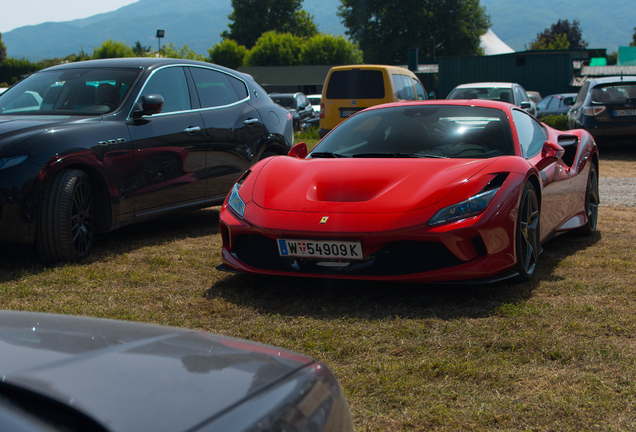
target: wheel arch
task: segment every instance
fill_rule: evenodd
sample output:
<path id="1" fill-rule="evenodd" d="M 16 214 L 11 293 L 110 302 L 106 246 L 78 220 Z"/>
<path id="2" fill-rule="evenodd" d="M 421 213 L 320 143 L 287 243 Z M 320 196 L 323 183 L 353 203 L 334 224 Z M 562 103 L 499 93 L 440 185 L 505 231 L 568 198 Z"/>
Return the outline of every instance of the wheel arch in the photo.
<path id="1" fill-rule="evenodd" d="M 260 161 L 265 153 L 273 153 L 277 155 L 287 155 L 289 151 L 287 144 L 274 136 L 271 136 L 267 139 L 266 139 L 261 147 L 261 149 L 254 159 L 255 162 Z"/>
<path id="2" fill-rule="evenodd" d="M 539 207 L 541 210 L 542 202 L 541 184 L 537 175 L 533 174 L 532 174 L 528 177 L 527 182 L 529 182 L 534 186 L 538 201 Z"/>
<path id="3" fill-rule="evenodd" d="M 96 221 L 95 228 L 96 232 L 108 232 L 113 222 L 113 208 L 111 200 L 109 198 L 109 188 L 106 180 L 97 168 L 88 163 L 82 162 L 77 160 L 62 165 L 55 166 L 47 175 L 45 181 L 50 181 L 63 170 L 76 169 L 85 172 L 89 178 L 92 192 L 94 198 L 95 208 L 94 216 Z"/>

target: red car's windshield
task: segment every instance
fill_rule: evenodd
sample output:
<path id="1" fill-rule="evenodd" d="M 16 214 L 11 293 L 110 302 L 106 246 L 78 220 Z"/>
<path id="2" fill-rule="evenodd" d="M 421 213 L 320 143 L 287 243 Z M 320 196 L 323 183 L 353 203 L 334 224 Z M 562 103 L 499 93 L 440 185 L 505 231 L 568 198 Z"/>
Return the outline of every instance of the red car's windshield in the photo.
<path id="1" fill-rule="evenodd" d="M 513 142 L 508 121 L 503 111 L 497 109 L 456 105 L 425 105 L 417 106 L 409 105 L 402 107 L 394 107 L 365 111 L 353 116 L 345 121 L 324 138 L 313 150 L 309 157 L 432 157 L 455 158 L 487 158 L 514 154 Z"/>

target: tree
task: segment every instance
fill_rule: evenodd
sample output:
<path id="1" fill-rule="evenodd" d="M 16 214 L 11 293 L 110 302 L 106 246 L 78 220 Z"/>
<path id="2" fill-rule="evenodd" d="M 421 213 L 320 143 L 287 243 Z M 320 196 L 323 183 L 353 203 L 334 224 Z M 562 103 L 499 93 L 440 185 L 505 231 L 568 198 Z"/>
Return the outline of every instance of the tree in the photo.
<path id="1" fill-rule="evenodd" d="M 122 42 L 113 41 L 112 39 L 108 39 L 99 47 L 94 49 L 92 57 L 94 59 L 116 58 L 127 57 L 134 57 L 135 55 L 131 47 Z"/>
<path id="2" fill-rule="evenodd" d="M 0 65 L 1 65 L 6 57 L 6 47 L 4 43 L 2 42 L 1 33 L 0 34 Z"/>
<path id="3" fill-rule="evenodd" d="M 43 68 L 44 66 L 40 64 L 30 62 L 25 59 L 15 59 L 11 57 L 6 57 L 0 68 L 0 82 L 5 82 L 9 85 L 14 84 L 23 77 Z"/>
<path id="4" fill-rule="evenodd" d="M 588 44 L 582 38 L 582 33 L 580 28 L 580 24 L 578 20 L 573 20 L 571 25 L 567 19 L 565 20 L 558 20 L 557 23 L 551 25 L 550 29 L 544 29 L 543 33 L 537 34 L 537 39 L 530 42 L 530 50 L 545 49 L 569 49 L 574 50 L 587 48 Z M 563 34 L 569 45 L 565 46 L 563 39 Z M 555 48 L 548 48 L 552 46 Z"/>
<path id="5" fill-rule="evenodd" d="M 634 30 L 633 41 L 628 45 L 631 46 L 636 46 L 636 28 L 635 26 Z"/>
<path id="6" fill-rule="evenodd" d="M 361 64 L 363 60 L 362 53 L 358 46 L 348 41 L 342 36 L 336 36 L 324 34 L 320 34 L 313 37 L 306 42 L 303 47 L 300 56 L 300 64 L 305 65 L 332 65 Z"/>
<path id="7" fill-rule="evenodd" d="M 206 60 L 204 56 L 195 52 L 186 45 L 179 49 L 173 42 L 170 42 L 161 49 L 162 54 L 164 57 L 182 59 L 186 59 L 202 61 Z"/>
<path id="8" fill-rule="evenodd" d="M 219 44 L 215 44 L 212 48 L 208 50 L 211 62 L 234 69 L 237 69 L 242 66 L 245 58 L 247 54 L 247 50 L 245 46 L 241 45 L 230 39 L 226 39 Z"/>
<path id="9" fill-rule="evenodd" d="M 280 66 L 299 65 L 303 41 L 293 35 L 288 33 L 281 34 L 271 31 L 263 34 L 257 41 L 253 48 L 247 54 L 244 61 L 245 66 Z"/>
<path id="10" fill-rule="evenodd" d="M 538 37 L 536 41 L 532 41 L 528 50 L 566 50 L 570 48 L 570 44 L 565 33 L 555 35 L 550 42 L 546 38 Z"/>
<path id="11" fill-rule="evenodd" d="M 151 47 L 150 46 L 144 47 L 141 43 L 140 41 L 137 41 L 132 49 L 136 57 L 144 57 L 148 55 L 151 51 Z"/>
<path id="12" fill-rule="evenodd" d="M 359 45 L 364 54 L 365 62 L 370 63 L 395 64 L 406 64 L 408 60 L 408 51 L 412 48 L 419 48 L 419 59 L 432 60 L 439 56 L 467 56 L 481 54 L 480 43 L 480 36 L 486 33 L 490 25 L 490 18 L 477 0 L 342 0 L 338 13 L 347 29 L 346 34 Z"/>
<path id="13" fill-rule="evenodd" d="M 228 25 L 229 30 L 221 33 L 222 39 L 231 39 L 249 49 L 253 47 L 261 35 L 269 31 L 276 31 L 280 33 L 290 33 L 300 37 L 311 37 L 317 33 L 317 27 L 313 20 L 313 16 L 302 10 L 301 7 L 303 0 L 232 0 L 233 12 L 227 17 L 231 21 Z"/>

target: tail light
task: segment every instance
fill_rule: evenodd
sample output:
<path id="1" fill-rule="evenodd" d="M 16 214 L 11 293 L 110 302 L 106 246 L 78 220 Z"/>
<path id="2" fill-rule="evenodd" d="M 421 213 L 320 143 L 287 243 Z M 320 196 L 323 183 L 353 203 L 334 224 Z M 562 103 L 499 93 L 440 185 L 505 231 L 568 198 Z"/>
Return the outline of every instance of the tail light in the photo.
<path id="1" fill-rule="evenodd" d="M 326 118 L 325 117 L 325 108 L 324 103 L 321 103 L 320 106 L 320 114 L 319 118 L 322 119 Z"/>
<path id="2" fill-rule="evenodd" d="M 596 116 L 602 113 L 606 110 L 606 106 L 598 105 L 600 106 L 596 106 L 586 107 L 582 108 L 582 114 L 586 116 Z"/>

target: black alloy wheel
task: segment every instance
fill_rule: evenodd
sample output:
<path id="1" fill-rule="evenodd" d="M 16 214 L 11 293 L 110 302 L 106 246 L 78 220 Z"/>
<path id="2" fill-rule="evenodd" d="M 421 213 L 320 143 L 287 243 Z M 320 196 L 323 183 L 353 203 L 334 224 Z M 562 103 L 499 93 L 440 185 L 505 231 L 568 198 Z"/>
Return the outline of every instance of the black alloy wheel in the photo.
<path id="1" fill-rule="evenodd" d="M 540 249 L 539 238 L 539 219 L 540 213 L 537 195 L 534 186 L 529 182 L 525 185 L 521 200 L 519 212 L 517 220 L 516 241 L 517 263 L 516 269 L 522 280 L 529 280 L 533 278 L 536 272 L 536 266 Z"/>
<path id="2" fill-rule="evenodd" d="M 596 166 L 593 162 L 590 166 L 585 197 L 585 208 L 587 220 L 586 224 L 581 228 L 580 232 L 584 235 L 593 235 L 596 231 L 598 219 L 598 209 L 600 201 L 599 192 L 599 180 Z"/>
<path id="3" fill-rule="evenodd" d="M 39 255 L 45 262 L 77 262 L 89 255 L 93 246 L 94 228 L 94 204 L 90 181 L 88 175 L 83 171 L 75 169 L 61 170 L 45 187 L 38 216 L 36 242 L 36 247 Z"/>

